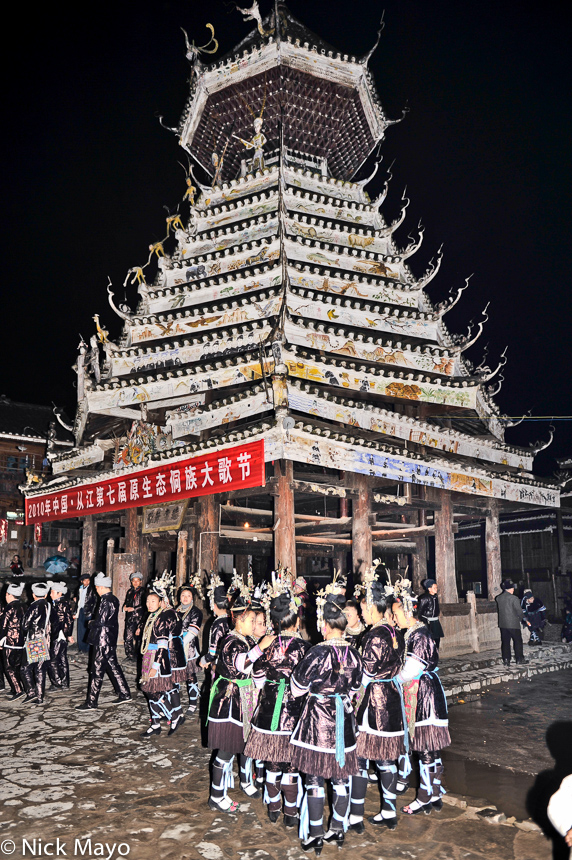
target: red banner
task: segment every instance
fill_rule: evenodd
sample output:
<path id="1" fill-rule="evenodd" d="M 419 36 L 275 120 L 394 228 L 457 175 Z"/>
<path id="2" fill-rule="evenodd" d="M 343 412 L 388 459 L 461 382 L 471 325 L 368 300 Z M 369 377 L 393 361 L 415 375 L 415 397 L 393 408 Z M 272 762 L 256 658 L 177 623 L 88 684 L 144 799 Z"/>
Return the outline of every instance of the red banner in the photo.
<path id="1" fill-rule="evenodd" d="M 212 451 L 181 461 L 162 464 L 149 469 L 44 495 L 26 498 L 26 523 L 33 524 L 130 508 L 174 501 L 182 499 L 265 485 L 264 441 L 260 440 L 221 451 Z"/>

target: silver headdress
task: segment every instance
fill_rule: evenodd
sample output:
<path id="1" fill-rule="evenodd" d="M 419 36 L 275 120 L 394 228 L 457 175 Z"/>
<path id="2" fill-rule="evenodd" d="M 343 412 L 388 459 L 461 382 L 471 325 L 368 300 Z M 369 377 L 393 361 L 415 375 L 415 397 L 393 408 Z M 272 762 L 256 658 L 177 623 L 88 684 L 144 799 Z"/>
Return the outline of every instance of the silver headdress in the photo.
<path id="1" fill-rule="evenodd" d="M 155 594 L 161 598 L 161 600 L 165 600 L 174 605 L 175 589 L 175 576 L 165 568 L 161 576 L 152 581 L 150 585 L 150 592 Z"/>
<path id="2" fill-rule="evenodd" d="M 297 612 L 299 603 L 294 596 L 293 591 L 293 587 L 295 579 L 289 568 L 284 568 L 279 564 L 276 571 L 272 571 L 272 583 L 268 584 L 260 602 L 265 611 L 266 619 L 266 629 L 270 635 L 273 631 L 273 627 L 271 613 L 271 607 L 273 600 L 285 594 L 289 598 L 288 612 Z"/>
<path id="3" fill-rule="evenodd" d="M 213 573 L 210 577 L 208 585 L 206 589 L 211 610 L 214 610 L 216 603 L 216 597 L 215 592 L 224 590 L 224 584 L 217 573 Z M 196 574 L 197 578 L 200 574 Z"/>

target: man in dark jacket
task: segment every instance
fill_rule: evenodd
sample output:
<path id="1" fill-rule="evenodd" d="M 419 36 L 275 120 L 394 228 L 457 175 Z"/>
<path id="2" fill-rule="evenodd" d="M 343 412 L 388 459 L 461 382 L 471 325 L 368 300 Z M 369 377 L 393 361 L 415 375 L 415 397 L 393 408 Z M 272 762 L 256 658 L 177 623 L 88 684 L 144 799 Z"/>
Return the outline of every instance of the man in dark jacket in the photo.
<path id="1" fill-rule="evenodd" d="M 24 651 L 24 624 L 25 608 L 21 600 L 24 587 L 24 583 L 17 584 L 11 583 L 7 587 L 6 600 L 7 605 L 0 616 L 0 645 L 2 652 L 4 670 L 12 691 L 7 700 L 12 701 L 22 698 L 25 694 L 23 682 L 21 676 L 21 669 Z"/>
<path id="2" fill-rule="evenodd" d="M 126 657 L 131 660 L 136 661 L 138 657 L 140 645 L 141 635 L 136 632 L 141 630 L 145 612 L 143 599 L 144 595 L 144 591 L 142 583 L 142 574 L 138 571 L 130 575 L 131 586 L 128 590 L 122 607 L 125 613 L 124 632 L 124 648 Z"/>
<path id="3" fill-rule="evenodd" d="M 39 582 L 32 585 L 33 602 L 26 612 L 24 622 L 24 630 L 26 642 L 44 642 L 46 655 L 36 660 L 30 659 L 24 651 L 24 662 L 21 672 L 27 694 L 25 702 L 33 702 L 39 705 L 44 705 L 45 686 L 50 644 L 50 607 L 47 602 L 48 584 Z"/>
<path id="4" fill-rule="evenodd" d="M 48 669 L 48 673 L 53 687 L 59 689 L 69 689 L 70 684 L 69 675 L 69 666 L 67 654 L 68 642 L 72 644 L 74 640 L 72 636 L 74 619 L 71 605 L 66 596 L 68 589 L 64 582 L 49 582 L 50 587 L 51 609 L 50 619 L 51 633 L 50 658 Z"/>
<path id="5" fill-rule="evenodd" d="M 498 611 L 498 624 L 501 635 L 501 650 L 503 663 L 509 667 L 511 656 L 511 639 L 514 643 L 515 659 L 517 664 L 528 663 L 523 654 L 523 641 L 520 626 L 524 615 L 519 600 L 514 593 L 516 585 L 510 580 L 505 580 L 502 584 L 502 593 L 495 598 Z"/>
<path id="6" fill-rule="evenodd" d="M 104 677 L 107 672 L 117 694 L 114 704 L 122 704 L 131 700 L 131 693 L 122 670 L 117 659 L 116 649 L 119 629 L 119 600 L 111 593 L 112 579 L 100 573 L 95 577 L 94 584 L 100 598 L 97 613 L 89 625 L 88 641 L 92 648 L 92 658 L 90 666 L 90 679 L 85 703 L 76 707 L 77 710 L 96 709 Z"/>
<path id="7" fill-rule="evenodd" d="M 86 640 L 87 628 L 89 622 L 95 611 L 97 602 L 97 593 L 91 583 L 91 577 L 87 572 L 81 575 L 81 584 L 78 592 L 76 617 L 77 619 L 77 636 L 78 652 L 87 654 L 89 651 L 89 646 Z"/>

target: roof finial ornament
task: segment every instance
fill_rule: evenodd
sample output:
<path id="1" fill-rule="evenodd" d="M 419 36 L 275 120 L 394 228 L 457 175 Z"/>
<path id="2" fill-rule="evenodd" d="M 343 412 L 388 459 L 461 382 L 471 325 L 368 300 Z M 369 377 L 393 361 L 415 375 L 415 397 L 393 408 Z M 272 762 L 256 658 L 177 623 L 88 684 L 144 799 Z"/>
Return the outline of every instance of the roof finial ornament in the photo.
<path id="1" fill-rule="evenodd" d="M 245 21 L 251 20 L 256 21 L 258 32 L 263 37 L 267 37 L 271 35 L 275 32 L 275 27 L 265 32 L 263 25 L 261 14 L 259 9 L 258 0 L 254 0 L 253 4 L 247 8 L 243 8 L 235 4 L 236 10 L 242 14 Z"/>
<path id="2" fill-rule="evenodd" d="M 474 276 L 473 272 L 470 276 L 466 277 L 464 286 L 459 288 L 455 296 L 450 296 L 443 302 L 437 306 L 437 316 L 440 318 L 450 311 L 459 301 L 464 291 L 468 288 L 470 279 Z"/>
<path id="3" fill-rule="evenodd" d="M 460 337 L 455 347 L 455 350 L 462 353 L 471 347 L 476 342 L 483 332 L 484 326 L 489 318 L 487 312 L 491 302 L 488 302 L 483 310 L 483 319 L 478 322 L 478 330 L 475 336 L 471 337 L 473 329 L 473 323 L 470 324 L 468 332 L 465 338 Z"/>
<path id="4" fill-rule="evenodd" d="M 519 425 L 524 422 L 524 420 L 531 417 L 531 408 L 521 418 L 514 420 L 507 418 L 501 418 L 502 423 L 504 424 L 505 428 L 511 428 Z"/>
<path id="5" fill-rule="evenodd" d="M 419 237 L 416 241 L 412 235 L 408 235 L 408 240 L 410 238 L 411 244 L 400 253 L 402 260 L 406 260 L 415 253 L 420 247 L 422 243 L 425 230 L 422 224 L 421 220 L 419 220 L 418 225 Z"/>
<path id="6" fill-rule="evenodd" d="M 129 305 L 123 304 L 116 306 L 113 300 L 114 294 L 111 288 L 113 285 L 110 277 L 108 275 L 108 283 L 107 288 L 108 296 L 108 300 L 111 307 L 118 316 L 125 321 L 131 322 L 132 314 Z"/>
<path id="7" fill-rule="evenodd" d="M 195 63 L 201 53 L 208 54 L 215 54 L 219 47 L 219 44 L 215 36 L 214 26 L 208 22 L 205 27 L 210 31 L 211 36 L 208 42 L 202 46 L 196 46 L 194 42 L 190 43 L 187 32 L 182 27 L 181 29 L 185 37 L 186 57 L 191 63 Z"/>
<path id="8" fill-rule="evenodd" d="M 392 169 L 395 162 L 395 158 L 390 165 L 388 171 L 383 190 L 380 194 L 371 204 L 371 208 L 378 211 L 380 207 L 385 200 L 387 196 L 390 181 L 393 178 Z"/>
<path id="9" fill-rule="evenodd" d="M 364 55 L 360 62 L 364 65 L 368 65 L 369 61 L 379 45 L 381 34 L 385 27 L 384 17 L 385 13 L 385 10 L 383 10 L 377 35 L 376 40 L 374 44 L 370 50 Z"/>
<path id="10" fill-rule="evenodd" d="M 530 446 L 535 456 L 542 451 L 548 448 L 551 444 L 554 438 L 555 432 L 555 428 L 553 424 L 549 424 L 549 437 L 548 441 L 544 442 L 538 441 Z"/>
<path id="11" fill-rule="evenodd" d="M 52 402 L 53 412 L 59 424 L 65 429 L 70 432 L 73 432 L 73 425 L 70 425 L 65 422 L 62 417 L 63 409 Z"/>
<path id="12" fill-rule="evenodd" d="M 432 258 L 428 264 L 428 268 L 424 275 L 416 282 L 417 288 L 425 288 L 429 283 L 437 274 L 441 266 L 443 255 L 443 245 L 442 243 L 437 252 L 436 259 Z"/>
<path id="13" fill-rule="evenodd" d="M 164 119 L 162 115 L 157 115 L 160 125 L 165 129 L 173 133 L 178 135 L 180 133 L 179 132 L 178 128 L 173 127 L 169 127 L 163 120 Z"/>
<path id="14" fill-rule="evenodd" d="M 380 142 L 377 147 L 377 151 L 375 155 L 375 165 L 372 173 L 366 178 L 362 180 L 357 181 L 354 183 L 362 188 L 362 189 L 372 181 L 378 171 L 380 164 L 384 156 L 378 157 L 381 144 Z"/>

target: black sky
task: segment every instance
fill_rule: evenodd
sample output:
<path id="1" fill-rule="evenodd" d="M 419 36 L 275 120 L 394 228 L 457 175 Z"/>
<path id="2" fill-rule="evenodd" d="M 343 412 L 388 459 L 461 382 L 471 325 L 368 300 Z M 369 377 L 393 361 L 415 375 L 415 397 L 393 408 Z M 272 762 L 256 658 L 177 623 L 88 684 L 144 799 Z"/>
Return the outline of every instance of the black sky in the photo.
<path id="1" fill-rule="evenodd" d="M 389 129 L 382 147 L 386 169 L 396 159 L 386 213 L 395 216 L 405 184 L 411 201 L 408 217 L 397 238 L 405 246 L 420 217 L 426 229 L 423 246 L 410 263 L 419 275 L 442 242 L 445 254 L 442 267 L 429 292 L 439 301 L 474 272 L 470 288 L 446 321 L 453 331 L 463 331 L 490 301 L 490 322 L 470 356 L 479 364 L 483 347 L 489 342 L 489 364 L 495 364 L 505 346 L 509 346 L 504 385 L 496 400 L 505 414 L 572 415 L 570 350 L 572 265 L 569 248 L 571 104 L 570 33 L 567 9 L 563 3 L 436 2 L 344 0 L 289 0 L 291 12 L 343 53 L 362 55 L 372 46 L 381 10 L 385 8 L 385 30 L 371 66 L 386 114 L 396 119 L 407 104 L 406 120 Z M 73 364 L 80 333 L 86 338 L 94 332 L 93 314 L 98 311 L 114 337 L 121 325 L 107 304 L 106 285 L 109 274 L 122 301 L 126 269 L 146 261 L 148 245 L 163 236 L 167 206 L 174 209 L 186 190 L 177 138 L 159 126 L 157 114 L 163 114 L 168 125 L 176 126 L 187 96 L 189 70 L 180 26 L 201 45 L 207 21 L 214 24 L 222 56 L 250 30 L 230 4 L 144 0 L 138 3 L 98 3 L 76 17 L 73 6 L 51 5 L 33 16 L 22 6 L 11 29 L 4 34 L 5 80 L 2 188 L 3 225 L 1 343 L 3 376 L 0 392 L 18 400 L 41 403 L 58 402 L 73 414 L 75 403 Z M 572 453 L 572 421 L 557 421 L 553 457 Z M 511 440 L 523 444 L 548 435 L 548 422 L 541 421 L 512 430 Z M 541 455 L 539 471 L 552 469 L 551 457 Z M 377 193 L 386 175 L 381 170 L 370 189 Z M 137 295 L 132 287 L 126 298 L 134 308 Z M 263 15 L 270 9 L 271 0 L 261 0 Z"/>

